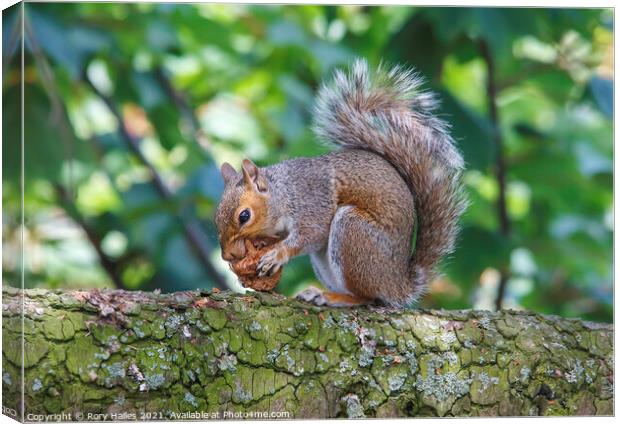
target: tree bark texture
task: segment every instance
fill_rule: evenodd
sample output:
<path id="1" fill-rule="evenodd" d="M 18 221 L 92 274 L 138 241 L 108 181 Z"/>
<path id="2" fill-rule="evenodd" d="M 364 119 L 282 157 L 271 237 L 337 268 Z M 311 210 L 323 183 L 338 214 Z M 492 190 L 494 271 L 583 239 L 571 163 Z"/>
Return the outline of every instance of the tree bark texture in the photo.
<path id="1" fill-rule="evenodd" d="M 62 414 L 71 420 L 249 418 L 279 418 L 540 415 L 613 415 L 613 326 L 525 312 L 395 310 L 377 307 L 339 308 L 319 307 L 273 294 L 195 291 L 165 294 L 111 290 L 76 291 L 20 290 L 8 288 L 3 291 L 3 406 L 22 420 L 21 400 L 24 395 L 24 419 L 32 421 L 43 415 Z M 21 380 L 22 354 L 25 377 Z"/>

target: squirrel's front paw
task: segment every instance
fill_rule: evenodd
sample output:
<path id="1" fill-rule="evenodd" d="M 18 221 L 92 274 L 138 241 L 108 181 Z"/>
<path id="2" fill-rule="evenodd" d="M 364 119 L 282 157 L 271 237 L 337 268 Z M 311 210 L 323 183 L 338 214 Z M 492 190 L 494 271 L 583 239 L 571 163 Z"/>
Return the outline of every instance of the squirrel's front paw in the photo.
<path id="1" fill-rule="evenodd" d="M 275 274 L 288 260 L 285 251 L 281 249 L 275 249 L 270 251 L 261 257 L 258 263 L 257 268 L 257 273 L 259 277 L 268 276 Z"/>

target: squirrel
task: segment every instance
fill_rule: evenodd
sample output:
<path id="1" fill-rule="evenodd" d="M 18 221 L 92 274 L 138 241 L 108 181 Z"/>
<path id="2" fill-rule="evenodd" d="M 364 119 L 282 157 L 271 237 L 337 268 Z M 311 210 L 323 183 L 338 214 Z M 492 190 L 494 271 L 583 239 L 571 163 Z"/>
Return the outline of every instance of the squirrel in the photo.
<path id="1" fill-rule="evenodd" d="M 243 160 L 239 174 L 228 162 L 220 166 L 225 187 L 215 218 L 224 261 L 231 261 L 245 256 L 244 238 L 269 237 L 280 239 L 272 249 L 261 257 L 257 266 L 258 276 L 272 275 L 293 257 L 308 253 L 316 276 L 329 291 L 311 288 L 297 296 L 318 305 L 352 306 L 378 302 L 394 307 L 411 306 L 427 289 L 429 281 L 437 276 L 436 267 L 442 258 L 453 251 L 460 216 L 466 208 L 461 179 L 464 161 L 449 133 L 447 124 L 434 115 L 439 103 L 433 94 L 421 89 L 422 79 L 414 70 L 398 66 L 371 72 L 365 60 L 357 58 L 348 71 L 336 70 L 332 81 L 320 86 L 315 106 L 313 128 L 316 136 L 339 149 L 322 156 L 290 159 L 261 169 L 248 159 Z"/>

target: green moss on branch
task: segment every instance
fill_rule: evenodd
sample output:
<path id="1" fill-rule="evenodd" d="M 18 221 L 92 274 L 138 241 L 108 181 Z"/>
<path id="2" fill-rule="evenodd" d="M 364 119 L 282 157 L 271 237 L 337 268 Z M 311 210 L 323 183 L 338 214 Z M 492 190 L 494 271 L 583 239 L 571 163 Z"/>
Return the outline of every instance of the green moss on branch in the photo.
<path id="1" fill-rule="evenodd" d="M 613 413 L 613 326 L 507 310 L 499 313 L 471 311 L 399 311 L 376 308 L 339 309 L 315 306 L 263 292 L 237 295 L 231 293 L 185 292 L 167 294 L 115 291 L 60 291 L 7 289 L 3 293 L 3 405 L 21 414 L 21 319 L 23 294 L 25 351 L 24 360 L 25 414 L 71 414 L 70 419 L 87 419 L 89 414 L 109 414 L 98 419 L 128 417 L 186 419 L 273 412 L 272 418 L 527 415 L 609 415 Z"/>

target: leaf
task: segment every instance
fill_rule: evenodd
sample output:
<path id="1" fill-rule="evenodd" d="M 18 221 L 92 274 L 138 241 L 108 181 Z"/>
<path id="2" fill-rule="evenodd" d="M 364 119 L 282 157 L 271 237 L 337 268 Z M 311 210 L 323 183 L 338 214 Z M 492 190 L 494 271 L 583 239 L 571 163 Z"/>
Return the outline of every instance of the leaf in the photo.
<path id="1" fill-rule="evenodd" d="M 174 147 L 181 144 L 186 144 L 187 142 L 180 130 L 180 117 L 178 113 L 178 110 L 168 103 L 163 103 L 158 106 L 150 109 L 148 112 L 149 121 L 153 126 L 157 134 L 159 140 L 161 144 L 165 149 L 170 150 Z"/>
<path id="2" fill-rule="evenodd" d="M 288 75 L 283 75 L 278 80 L 279 85 L 287 96 L 287 107 L 272 113 L 272 115 L 278 122 L 282 135 L 288 143 L 292 143 L 305 133 L 310 118 L 309 112 L 314 100 L 314 96 L 308 86 L 298 79 Z"/>
<path id="3" fill-rule="evenodd" d="M 484 169 L 492 162 L 494 153 L 494 146 L 491 136 L 491 129 L 489 121 L 474 112 L 474 111 L 462 104 L 449 93 L 445 91 L 441 93 L 441 111 L 443 119 L 452 125 L 452 134 L 464 156 L 467 168 L 470 169 Z"/>
<path id="4" fill-rule="evenodd" d="M 82 59 L 79 51 L 67 45 L 66 33 L 67 29 L 60 23 L 54 19 L 36 11 L 36 5 L 26 5 L 26 18 L 29 22 L 37 42 L 54 60 L 68 68 L 73 77 L 78 77 L 82 67 Z M 28 48 L 31 48 L 31 44 L 26 36 Z"/>
<path id="5" fill-rule="evenodd" d="M 81 73 L 88 55 L 94 52 L 100 51 L 111 44 L 108 36 L 90 28 L 79 26 L 68 27 L 58 20 L 46 13 L 36 4 L 27 4 L 25 8 L 26 12 L 26 18 L 36 40 L 30 40 L 27 34 L 26 41 L 27 47 L 32 51 L 32 42 L 35 41 L 49 55 L 56 61 L 67 69 L 72 77 L 77 79 Z"/>
<path id="6" fill-rule="evenodd" d="M 611 119 L 613 115 L 613 80 L 607 79 L 596 76 L 590 80 L 589 85 L 590 90 L 600 109 L 607 117 Z"/>
<path id="7" fill-rule="evenodd" d="M 38 85 L 26 84 L 24 88 L 24 114 L 26 118 L 26 123 L 24 131 L 24 159 L 25 167 L 24 171 L 27 176 L 26 184 L 32 184 L 38 177 L 48 181 L 73 185 L 61 171 L 66 168 L 69 160 L 75 161 L 80 159 L 83 171 L 87 174 L 95 168 L 92 162 L 92 156 L 87 144 L 76 139 L 70 127 L 67 133 L 63 132 L 62 125 L 63 116 L 52 114 L 51 105 L 47 96 Z M 21 109 L 20 104 L 20 86 L 13 86 L 4 93 L 5 108 L 3 114 L 4 121 L 3 130 L 3 152 L 7 158 L 13 158 L 7 164 L 7 172 L 2 175 L 15 180 L 19 180 L 19 171 L 21 138 L 19 130 Z"/>
<path id="8" fill-rule="evenodd" d="M 167 51 L 178 46 L 178 44 L 175 30 L 168 24 L 160 20 L 155 20 L 149 24 L 147 30 L 147 35 L 146 40 L 149 46 L 162 51 Z"/>
<path id="9" fill-rule="evenodd" d="M 485 230 L 478 227 L 470 226 L 464 226 L 457 241 L 456 251 L 446 265 L 446 270 L 454 281 L 461 281 L 468 285 L 476 284 L 482 271 L 488 267 L 496 267 L 508 261 L 510 250 L 510 244 L 506 241 L 502 239 L 500 235 L 493 231 Z"/>
<path id="10" fill-rule="evenodd" d="M 355 57 L 353 53 L 347 49 L 338 45 L 325 42 L 321 40 L 311 41 L 309 46 L 309 50 L 318 61 L 320 65 L 321 73 L 324 77 L 328 77 L 333 68 L 340 65 L 345 65 L 352 61 Z"/>
<path id="11" fill-rule="evenodd" d="M 543 71 L 534 72 L 525 79 L 524 84 L 534 86 L 548 97 L 559 104 L 565 103 L 569 100 L 571 93 L 575 88 L 575 83 L 565 71 L 557 69 L 550 69 L 541 70 Z"/>
<path id="12" fill-rule="evenodd" d="M 167 235 L 175 231 L 178 225 L 175 217 L 171 211 L 162 210 L 158 205 L 161 205 L 161 198 L 150 184 L 133 184 L 129 190 L 120 193 L 124 206 L 123 212 L 119 211 L 119 215 L 127 224 L 129 241 L 132 246 L 136 246 L 145 251 L 153 258 L 156 259 L 162 245 L 162 241 Z"/>
<path id="13" fill-rule="evenodd" d="M 415 14 L 399 32 L 395 34 L 389 42 L 386 49 L 387 57 L 392 63 L 405 63 L 408 65 L 412 65 L 427 78 L 434 78 L 438 76 L 443 59 L 447 52 L 447 48 L 437 36 L 436 29 L 432 22 L 428 20 L 424 14 Z"/>
<path id="14" fill-rule="evenodd" d="M 203 166 L 190 175 L 185 185 L 179 191 L 178 196 L 197 195 L 203 196 L 215 202 L 218 202 L 224 190 L 224 183 L 219 169 L 215 164 L 211 163 Z"/>
<path id="15" fill-rule="evenodd" d="M 132 82 L 135 84 L 136 90 L 139 96 L 141 106 L 148 110 L 152 109 L 160 105 L 167 100 L 166 96 L 156 78 L 152 72 L 132 72 Z"/>
<path id="16" fill-rule="evenodd" d="M 206 133 L 218 139 L 239 144 L 245 148 L 248 155 L 256 158 L 264 156 L 266 152 L 265 146 L 262 139 L 261 128 L 258 122 L 244 103 L 238 99 L 228 95 L 222 95 L 208 103 L 208 107 L 203 107 L 199 114 L 199 119 L 202 127 Z"/>
<path id="17" fill-rule="evenodd" d="M 172 277 L 161 286 L 166 292 L 176 291 L 189 290 L 197 287 L 210 288 L 212 284 L 206 275 L 200 263 L 196 260 L 195 255 L 182 233 L 177 233 L 160 245 L 162 249 L 158 268 Z"/>
<path id="18" fill-rule="evenodd" d="M 22 32 L 20 16 L 21 4 L 20 2 L 2 11 L 2 41 L 3 63 L 7 57 L 13 57 L 19 49 L 21 45 L 21 36 Z"/>
<path id="19" fill-rule="evenodd" d="M 306 34 L 304 32 L 299 26 L 287 21 L 281 20 L 268 27 L 267 36 L 268 40 L 273 44 L 277 46 L 298 45 L 302 46 L 306 44 L 307 40 Z"/>

